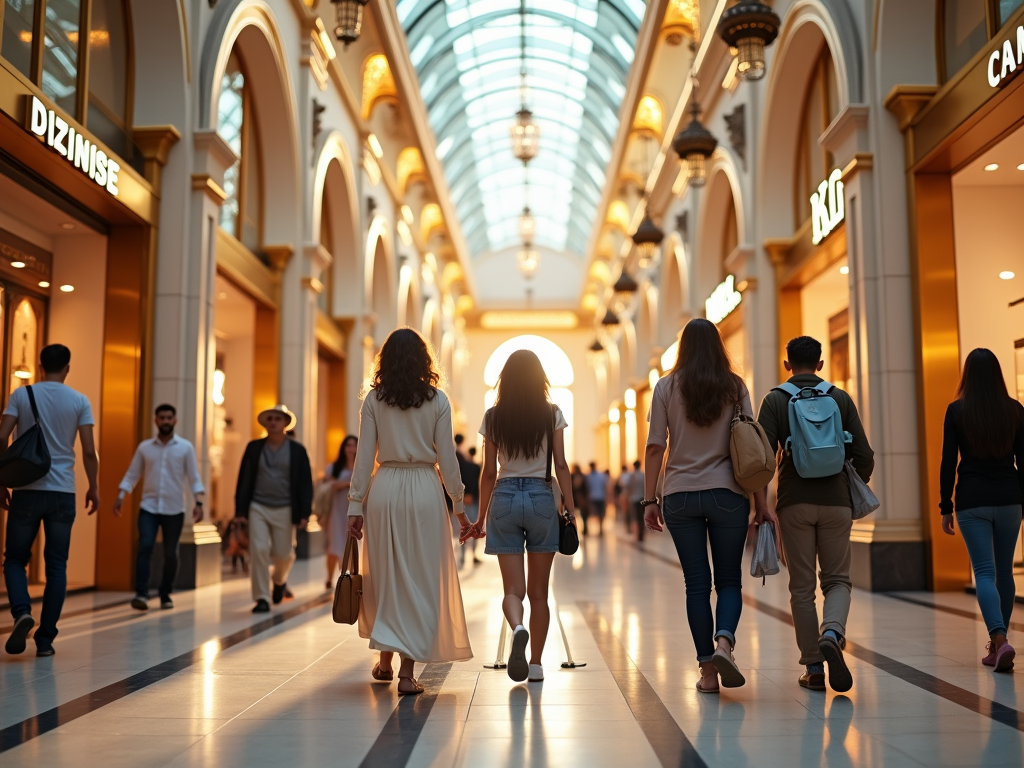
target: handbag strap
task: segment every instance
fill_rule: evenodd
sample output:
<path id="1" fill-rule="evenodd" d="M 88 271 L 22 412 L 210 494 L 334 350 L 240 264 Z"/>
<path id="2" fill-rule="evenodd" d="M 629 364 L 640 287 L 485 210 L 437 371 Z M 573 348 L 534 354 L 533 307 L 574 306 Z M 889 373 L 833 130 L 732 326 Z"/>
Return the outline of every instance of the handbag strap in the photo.
<path id="1" fill-rule="evenodd" d="M 359 557 L 357 540 L 353 536 L 349 535 L 344 552 L 342 561 L 340 567 L 344 573 L 347 569 L 349 573 L 355 575 L 359 573 L 359 568 L 358 561 Z M 351 568 L 348 567 L 351 559 Z"/>
<path id="2" fill-rule="evenodd" d="M 32 412 L 36 424 L 40 424 L 40 420 L 36 402 L 31 384 L 25 387 L 29 399 Z"/>
<path id="3" fill-rule="evenodd" d="M 551 483 L 553 471 L 552 472 L 553 454 L 554 414 L 554 406 L 549 404 L 549 418 L 546 430 L 547 444 L 546 474 L 545 479 L 546 483 Z"/>

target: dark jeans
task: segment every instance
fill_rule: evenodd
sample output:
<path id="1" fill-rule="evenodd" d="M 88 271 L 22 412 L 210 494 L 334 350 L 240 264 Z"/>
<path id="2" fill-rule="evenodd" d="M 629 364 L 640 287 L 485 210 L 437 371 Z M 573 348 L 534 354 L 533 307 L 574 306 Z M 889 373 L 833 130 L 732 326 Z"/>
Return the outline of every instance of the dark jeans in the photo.
<path id="1" fill-rule="evenodd" d="M 749 515 L 749 499 L 727 488 L 670 494 L 663 499 L 663 512 L 666 525 L 673 538 L 684 574 L 686 593 L 686 612 L 699 662 L 709 661 L 714 654 L 716 638 L 723 636 L 735 645 L 735 634 L 742 608 L 742 557 Z M 710 603 L 712 572 L 708 558 L 708 540 L 714 567 L 714 584 L 717 600 L 714 620 Z"/>
<path id="2" fill-rule="evenodd" d="M 1017 539 L 1021 529 L 1022 510 L 1020 505 L 970 508 L 956 511 L 956 519 L 969 554 L 975 576 L 977 600 L 990 634 L 1006 634 L 1015 602 L 1015 584 L 1013 574 L 1013 562 Z"/>
<path id="3" fill-rule="evenodd" d="M 184 512 L 171 515 L 156 515 L 140 508 L 138 526 L 140 537 L 136 568 L 136 594 L 147 597 L 150 578 L 152 552 L 155 545 L 158 529 L 162 529 L 163 541 L 163 571 L 159 594 L 161 598 L 170 596 L 178 567 L 178 545 L 184 522 Z"/>
<path id="4" fill-rule="evenodd" d="M 12 495 L 6 528 L 6 548 L 3 569 L 12 615 L 16 619 L 25 614 L 32 614 L 26 569 L 31 558 L 32 550 L 41 523 L 45 534 L 44 557 L 46 582 L 39 625 L 34 635 L 37 645 L 43 647 L 51 645 L 58 632 L 56 625 L 61 613 L 67 589 L 67 563 L 76 502 L 75 494 L 55 491 L 15 490 Z"/>

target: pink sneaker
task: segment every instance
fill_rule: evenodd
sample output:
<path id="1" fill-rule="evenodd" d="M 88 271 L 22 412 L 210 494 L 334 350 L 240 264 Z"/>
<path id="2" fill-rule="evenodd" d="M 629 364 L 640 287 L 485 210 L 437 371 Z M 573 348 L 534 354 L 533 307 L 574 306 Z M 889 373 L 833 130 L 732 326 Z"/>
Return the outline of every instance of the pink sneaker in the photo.
<path id="1" fill-rule="evenodd" d="M 995 655 L 995 660 L 994 671 L 999 672 L 1010 671 L 1013 667 L 1013 661 L 1015 657 L 1015 651 L 1008 642 L 1004 642 L 1004 644 L 1000 646 Z"/>
<path id="2" fill-rule="evenodd" d="M 987 654 L 981 661 L 984 666 L 995 667 L 997 652 L 994 642 L 990 641 L 986 646 Z"/>

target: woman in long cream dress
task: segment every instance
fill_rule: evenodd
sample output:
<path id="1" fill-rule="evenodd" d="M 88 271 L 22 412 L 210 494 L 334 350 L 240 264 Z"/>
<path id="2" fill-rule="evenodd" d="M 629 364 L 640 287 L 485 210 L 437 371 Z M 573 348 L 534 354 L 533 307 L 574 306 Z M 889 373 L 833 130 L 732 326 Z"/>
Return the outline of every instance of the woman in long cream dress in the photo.
<path id="1" fill-rule="evenodd" d="M 414 675 L 414 663 L 464 661 L 472 656 L 441 478 L 454 503 L 454 511 L 465 533 L 471 526 L 463 510 L 464 488 L 454 446 L 451 407 L 447 396 L 436 387 L 439 380 L 430 351 L 419 333 L 407 328 L 392 332 L 376 360 L 372 386 L 361 407 L 358 449 L 349 494 L 349 531 L 358 539 L 366 532 L 366 544 L 363 550 L 363 592 L 358 630 L 382 656 L 372 672 L 375 680 L 391 680 L 393 652 L 401 655 L 398 690 L 400 695 L 422 693 Z"/>

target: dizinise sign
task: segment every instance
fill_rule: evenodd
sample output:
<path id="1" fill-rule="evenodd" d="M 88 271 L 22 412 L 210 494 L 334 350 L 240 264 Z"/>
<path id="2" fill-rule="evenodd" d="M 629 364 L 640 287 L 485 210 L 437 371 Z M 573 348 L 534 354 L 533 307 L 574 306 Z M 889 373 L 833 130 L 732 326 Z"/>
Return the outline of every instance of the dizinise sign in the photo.
<path id="1" fill-rule="evenodd" d="M 98 148 L 95 141 L 80 133 L 64 119 L 53 110 L 47 109 L 37 96 L 30 96 L 26 118 L 27 128 L 43 142 L 67 160 L 110 194 L 116 197 L 119 191 L 117 186 L 118 176 L 121 167 L 118 162 L 108 156 L 104 150 Z"/>

